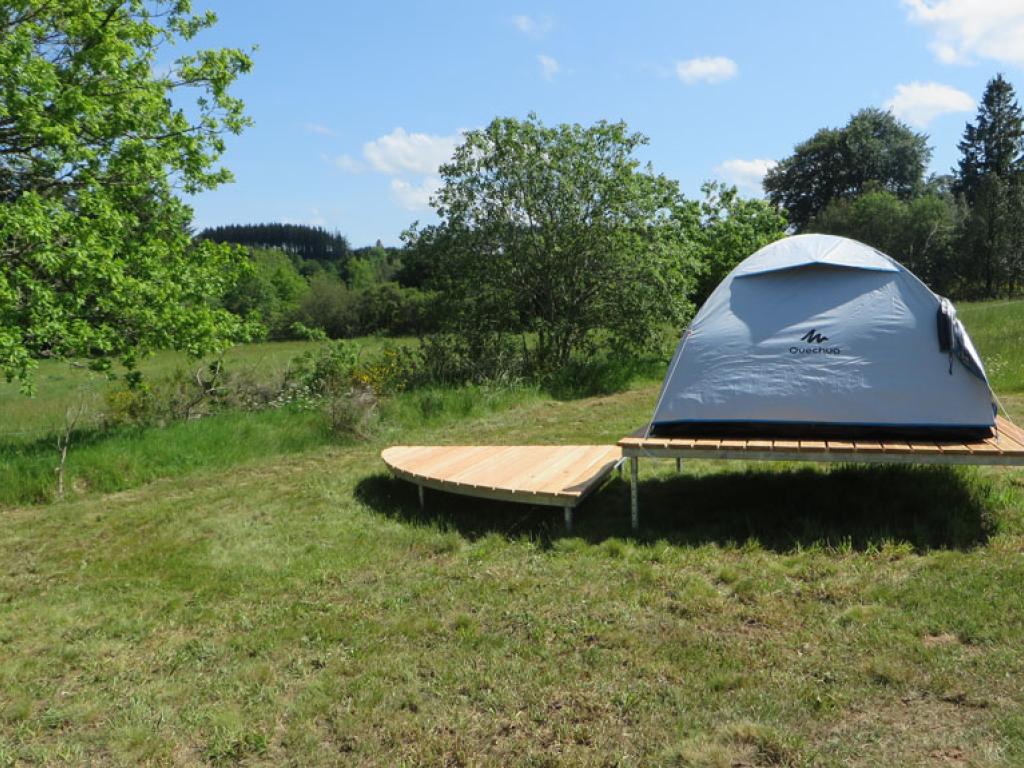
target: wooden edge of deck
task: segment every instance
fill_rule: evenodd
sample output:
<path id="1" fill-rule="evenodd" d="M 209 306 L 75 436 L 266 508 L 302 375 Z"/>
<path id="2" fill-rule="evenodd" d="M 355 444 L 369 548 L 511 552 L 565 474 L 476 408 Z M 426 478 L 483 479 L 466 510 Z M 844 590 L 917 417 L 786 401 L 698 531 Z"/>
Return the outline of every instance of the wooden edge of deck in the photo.
<path id="1" fill-rule="evenodd" d="M 381 458 L 394 476 L 426 488 L 463 495 L 493 500 L 561 507 L 574 507 L 601 485 L 622 458 L 622 451 L 616 446 L 392 446 L 381 451 Z M 470 450 L 480 448 L 504 452 L 508 457 L 508 472 L 503 483 L 501 475 L 492 473 L 493 483 L 474 482 L 472 474 L 466 472 L 466 463 L 461 462 L 447 466 L 459 467 L 455 474 L 466 479 L 460 480 L 445 478 L 443 470 L 436 475 L 402 466 L 402 457 L 407 454 L 422 459 L 433 448 L 439 453 L 454 453 L 463 448 L 469 457 Z M 538 459 L 549 462 L 560 452 L 564 455 L 567 449 L 581 455 L 577 462 L 566 462 L 557 473 L 540 474 L 540 484 L 530 472 L 535 468 Z M 475 460 L 483 464 L 487 457 L 487 450 L 474 452 Z M 528 460 L 524 463 L 514 461 L 516 448 Z M 541 486 L 528 488 L 514 487 L 516 482 Z M 538 456 L 528 457 L 531 452 Z"/>
<path id="2" fill-rule="evenodd" d="M 967 443 L 963 442 L 895 439 L 889 440 L 772 439 L 765 437 L 747 439 L 706 437 L 698 438 L 690 437 L 646 439 L 633 433 L 617 442 L 626 458 L 689 458 L 764 461 L 795 461 L 853 463 L 911 463 L 995 465 L 1024 466 L 1024 431 L 1002 417 L 997 417 L 995 434 L 988 438 Z"/>

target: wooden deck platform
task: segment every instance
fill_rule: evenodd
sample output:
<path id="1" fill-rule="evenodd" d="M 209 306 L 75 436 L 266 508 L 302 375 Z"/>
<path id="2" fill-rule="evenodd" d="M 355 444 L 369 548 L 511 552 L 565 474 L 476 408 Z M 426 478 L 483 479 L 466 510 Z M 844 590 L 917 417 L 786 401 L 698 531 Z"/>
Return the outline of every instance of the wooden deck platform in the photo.
<path id="1" fill-rule="evenodd" d="M 631 512 L 633 529 L 639 527 L 638 476 L 638 462 L 640 458 L 675 458 L 678 462 L 685 458 L 757 461 L 797 461 L 855 463 L 956 464 L 963 465 L 1011 465 L 1024 466 L 1024 431 L 1002 417 L 997 417 L 997 431 L 993 436 L 976 442 L 877 440 L 838 440 L 695 438 L 671 437 L 643 437 L 643 429 L 618 441 L 618 445 L 630 462 Z"/>
<path id="2" fill-rule="evenodd" d="M 382 458 L 395 476 L 417 484 L 422 506 L 425 488 L 490 499 L 563 507 L 567 529 L 571 529 L 573 509 L 625 459 L 630 460 L 631 508 L 633 528 L 639 527 L 638 464 L 640 458 L 710 459 L 760 461 L 798 461 L 851 463 L 889 463 L 1011 465 L 1024 466 L 1024 431 L 1000 416 L 994 436 L 974 442 L 879 440 L 830 440 L 643 437 L 643 430 L 621 439 L 616 446 L 392 446 L 381 453 Z"/>
<path id="3" fill-rule="evenodd" d="M 490 499 L 563 507 L 566 526 L 571 529 L 573 509 L 606 478 L 622 457 L 622 450 L 616 446 L 579 445 L 575 446 L 393 446 L 384 450 L 380 455 L 394 475 L 419 485 L 421 506 L 424 500 L 423 489 L 427 488 Z"/>
<path id="4" fill-rule="evenodd" d="M 983 464 L 1024 465 L 1024 431 L 1003 418 L 997 417 L 997 434 L 989 438 L 974 442 L 882 440 L 838 440 L 693 438 L 671 437 L 646 437 L 636 434 L 622 438 L 618 443 L 626 457 L 728 459 L 758 461 L 766 460 L 832 462 Z"/>

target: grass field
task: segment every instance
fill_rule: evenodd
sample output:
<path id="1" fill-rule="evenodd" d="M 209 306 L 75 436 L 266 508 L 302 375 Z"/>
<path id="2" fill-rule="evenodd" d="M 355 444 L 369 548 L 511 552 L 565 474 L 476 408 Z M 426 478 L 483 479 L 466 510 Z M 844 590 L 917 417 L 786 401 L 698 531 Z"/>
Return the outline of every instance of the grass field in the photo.
<path id="1" fill-rule="evenodd" d="M 680 476 L 669 463 L 642 462 L 643 531 L 630 535 L 624 484 L 614 479 L 578 511 L 576 533 L 568 538 L 553 511 L 428 493 L 427 511 L 419 512 L 414 488 L 388 478 L 376 454 L 388 442 L 610 442 L 648 418 L 658 384 L 643 380 L 620 394 L 558 402 L 536 390 L 408 393 L 388 404 L 376 439 L 338 446 L 284 413 L 223 416 L 81 448 L 81 471 L 152 462 L 110 494 L 100 483 L 62 503 L 6 507 L 0 538 L 0 764 L 878 766 L 1017 766 L 1024 763 L 1024 473 L 1018 470 L 824 467 L 690 462 Z M 963 306 L 964 317 L 1012 414 L 1024 416 L 1023 304 Z"/>
<path id="2" fill-rule="evenodd" d="M 35 375 L 37 391 L 33 397 L 26 397 L 20 392 L 17 384 L 0 382 L 0 441 L 7 442 L 36 439 L 39 435 L 47 435 L 63 423 L 65 410 L 78 404 L 79 398 L 83 398 L 88 409 L 85 420 L 102 410 L 105 394 L 112 388 L 124 385 L 120 382 L 108 380 L 106 376 L 83 367 L 73 367 L 63 362 L 42 360 Z M 235 370 L 254 370 L 269 378 L 276 372 L 283 371 L 294 357 L 317 346 L 315 342 L 288 341 L 249 344 L 232 347 L 224 355 L 225 366 Z M 194 370 L 203 363 L 190 360 L 182 353 L 160 352 L 143 359 L 139 369 L 150 380 L 168 376 L 177 369 Z M 364 337 L 353 341 L 369 354 L 385 344 L 407 344 L 408 340 L 395 340 L 376 337 Z"/>

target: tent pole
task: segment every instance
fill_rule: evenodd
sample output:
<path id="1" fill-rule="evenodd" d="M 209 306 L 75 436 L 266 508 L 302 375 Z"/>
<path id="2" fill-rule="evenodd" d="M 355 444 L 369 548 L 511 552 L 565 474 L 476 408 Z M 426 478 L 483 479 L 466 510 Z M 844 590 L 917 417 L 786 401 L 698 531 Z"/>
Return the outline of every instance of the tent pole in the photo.
<path id="1" fill-rule="evenodd" d="M 567 505 L 564 509 L 564 518 L 566 533 L 571 533 L 573 526 L 573 507 Z"/>
<path id="2" fill-rule="evenodd" d="M 677 457 L 675 461 L 676 463 L 676 472 L 679 473 L 681 472 L 681 463 L 682 459 L 678 457 Z"/>
<path id="3" fill-rule="evenodd" d="M 630 484 L 631 506 L 631 526 L 633 531 L 637 531 L 639 527 L 638 477 L 638 457 L 630 457 Z"/>
<path id="4" fill-rule="evenodd" d="M 417 485 L 418 491 L 418 496 L 420 509 L 423 510 L 425 507 L 425 496 L 424 487 L 421 483 Z"/>

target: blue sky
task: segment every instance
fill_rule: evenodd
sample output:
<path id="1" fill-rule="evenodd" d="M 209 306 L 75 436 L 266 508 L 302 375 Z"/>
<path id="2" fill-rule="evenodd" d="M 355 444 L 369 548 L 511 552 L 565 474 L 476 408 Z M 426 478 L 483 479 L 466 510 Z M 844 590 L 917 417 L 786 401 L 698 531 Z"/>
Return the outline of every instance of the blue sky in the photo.
<path id="1" fill-rule="evenodd" d="M 1024 89 L 1024 0 L 796 0 L 779 3 L 732 0 L 697 2 L 397 2 L 227 0 L 210 4 L 220 22 L 198 40 L 203 46 L 257 46 L 254 70 L 236 86 L 256 124 L 239 137 L 231 137 L 224 160 L 237 181 L 192 199 L 198 226 L 275 220 L 315 224 L 342 231 L 356 247 L 379 239 L 393 245 L 412 220 L 433 221 L 426 199 L 436 182 L 436 164 L 448 155 L 461 130 L 483 126 L 497 115 L 521 117 L 534 110 L 546 123 L 622 120 L 651 139 L 641 155 L 659 171 L 679 180 L 687 195 L 697 195 L 702 181 L 716 177 L 738 184 L 746 195 L 759 195 L 758 174 L 820 127 L 840 125 L 862 106 L 886 106 L 930 136 L 934 149 L 933 170 L 944 172 L 956 162 L 956 143 L 988 79 L 998 70 Z"/>

